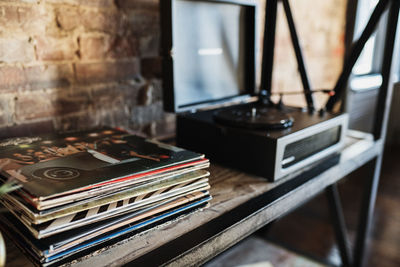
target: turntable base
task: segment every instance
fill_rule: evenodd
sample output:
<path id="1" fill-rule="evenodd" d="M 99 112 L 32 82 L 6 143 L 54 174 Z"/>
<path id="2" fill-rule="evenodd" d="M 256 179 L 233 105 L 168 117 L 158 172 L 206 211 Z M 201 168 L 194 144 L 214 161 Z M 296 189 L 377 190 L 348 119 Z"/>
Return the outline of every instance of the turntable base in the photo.
<path id="1" fill-rule="evenodd" d="M 281 119 L 293 126 L 284 128 L 281 123 L 278 128 L 266 129 L 257 125 L 261 122 L 258 118 L 254 119 L 255 125 L 246 118 L 255 114 L 250 113 L 255 104 L 243 104 L 219 109 L 177 114 L 177 145 L 192 150 L 203 153 L 212 161 L 253 174 L 265 177 L 272 181 L 279 179 L 313 162 L 317 161 L 334 153 L 342 146 L 345 132 L 347 128 L 347 114 L 335 115 L 326 114 L 322 116 L 311 114 L 298 108 L 289 108 L 281 115 L 272 116 L 279 123 Z M 241 112 L 236 121 L 232 122 L 230 115 Z"/>

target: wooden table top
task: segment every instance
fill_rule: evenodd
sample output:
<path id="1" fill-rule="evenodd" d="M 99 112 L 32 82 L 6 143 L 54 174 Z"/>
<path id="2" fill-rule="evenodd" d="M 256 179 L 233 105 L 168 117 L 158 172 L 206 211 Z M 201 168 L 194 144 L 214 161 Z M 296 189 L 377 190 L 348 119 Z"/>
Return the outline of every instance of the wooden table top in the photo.
<path id="1" fill-rule="evenodd" d="M 75 266 L 117 266 L 129 263 L 140 266 L 145 263 L 149 266 L 164 264 L 169 265 L 190 266 L 203 263 L 235 244 L 247 236 L 308 200 L 330 185 L 336 182 L 366 163 L 381 153 L 383 149 L 382 141 L 373 142 L 372 136 L 357 132 L 349 131 L 345 146 L 341 152 L 339 163 L 321 172 L 318 167 L 308 168 L 284 178 L 277 182 L 271 183 L 262 178 L 213 164 L 210 168 L 211 175 L 210 179 L 212 200 L 209 208 L 204 210 L 164 224 L 140 234 L 135 235 L 75 260 L 67 264 Z M 10 240 L 6 238 L 7 246 L 7 266 L 33 266 L 28 260 L 15 246 Z"/>

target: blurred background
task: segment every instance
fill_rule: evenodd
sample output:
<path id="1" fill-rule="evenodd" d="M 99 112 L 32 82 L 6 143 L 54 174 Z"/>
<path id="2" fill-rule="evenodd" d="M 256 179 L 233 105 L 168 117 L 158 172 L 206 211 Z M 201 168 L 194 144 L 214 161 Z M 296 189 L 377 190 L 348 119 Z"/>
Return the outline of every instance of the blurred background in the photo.
<path id="1" fill-rule="evenodd" d="M 10 134 L 10 128 L 21 131 L 50 130 L 66 130 L 88 128 L 100 125 L 120 126 L 152 136 L 172 135 L 174 128 L 174 115 L 163 113 L 161 96 L 162 88 L 160 77 L 161 69 L 159 54 L 159 40 L 160 36 L 158 0 L 9 0 L 0 2 L 0 128 L 2 137 Z M 332 88 L 341 69 L 344 52 L 346 0 L 322 1 L 298 0 L 291 3 L 313 88 Z M 282 7 L 279 7 L 273 91 L 301 90 L 301 84 L 287 26 Z M 304 105 L 303 96 L 285 96 L 287 104 Z M 263 17 L 265 1 L 261 0 L 260 7 L 259 33 L 263 32 Z M 317 104 L 321 105 L 325 102 L 318 99 Z"/>
<path id="2" fill-rule="evenodd" d="M 160 29 L 159 24 L 159 0 L 2 0 L 0 7 L 0 137 L 33 134 L 57 130 L 79 130 L 103 125 L 120 126 L 144 135 L 161 138 L 173 136 L 175 127 L 175 115 L 163 113 L 162 100 L 161 61 L 159 54 Z M 346 51 L 365 25 L 377 0 L 331 0 L 327 1 L 291 0 L 291 5 L 312 86 L 313 89 L 333 88 L 342 66 Z M 400 188 L 399 179 L 398 148 L 400 144 L 400 120 L 396 117 L 400 112 L 400 84 L 394 88 L 392 108 L 388 131 L 387 154 L 384 159 L 383 172 L 372 236 L 374 241 L 370 250 L 368 266 L 399 266 L 400 232 L 400 216 L 398 207 Z M 272 230 L 258 234 L 264 238 L 289 247 L 300 247 L 307 252 L 334 264 L 339 262 L 338 253 L 334 245 L 324 198 L 320 197 L 280 220 L 284 222 L 272 226 Z M 383 19 L 376 33 L 368 42 L 362 55 L 353 71 L 345 104 L 350 116 L 350 127 L 358 130 L 371 131 L 378 88 L 381 82 L 379 74 L 380 62 L 383 46 L 385 23 Z M 275 59 L 272 91 L 277 92 L 302 90 L 296 62 L 282 6 L 279 6 Z M 369 170 L 362 170 L 352 178 L 338 186 L 347 204 L 344 208 L 350 229 L 355 228 L 362 182 Z M 393 81 L 398 81 L 400 76 L 400 44 L 397 40 L 393 70 Z M 289 105 L 305 106 L 303 96 L 284 96 L 284 102 Z M 265 0 L 259 0 L 261 11 L 258 27 L 261 37 L 263 30 L 263 17 Z M 325 104 L 326 96 L 316 95 L 317 108 Z"/>

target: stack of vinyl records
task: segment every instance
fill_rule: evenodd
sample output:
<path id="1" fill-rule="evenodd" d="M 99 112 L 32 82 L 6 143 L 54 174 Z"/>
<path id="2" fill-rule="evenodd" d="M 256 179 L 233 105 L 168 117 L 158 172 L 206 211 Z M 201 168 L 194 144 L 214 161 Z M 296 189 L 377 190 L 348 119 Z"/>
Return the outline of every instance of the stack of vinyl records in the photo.
<path id="1" fill-rule="evenodd" d="M 0 142 L 0 155 L 1 177 L 2 181 L 16 180 L 22 185 L 20 189 L 2 197 L 0 201 L 10 211 L 1 215 L 1 224 L 5 233 L 9 233 L 11 237 L 35 263 L 46 266 L 66 262 L 114 242 L 206 207 L 210 199 L 208 178 L 209 174 L 205 169 L 210 165 L 203 155 L 129 134 L 119 129 L 104 128 L 94 131 L 29 138 L 15 138 Z"/>

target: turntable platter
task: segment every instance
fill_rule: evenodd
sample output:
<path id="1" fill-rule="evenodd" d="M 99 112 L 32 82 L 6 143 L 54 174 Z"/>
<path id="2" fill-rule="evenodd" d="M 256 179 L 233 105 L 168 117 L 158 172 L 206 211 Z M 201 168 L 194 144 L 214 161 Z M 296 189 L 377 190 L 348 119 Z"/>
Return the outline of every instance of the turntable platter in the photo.
<path id="1" fill-rule="evenodd" d="M 214 115 L 214 119 L 218 122 L 223 124 L 232 126 L 237 127 L 242 127 L 252 129 L 264 129 L 268 130 L 275 129 L 283 129 L 293 126 L 294 119 L 284 112 L 275 108 L 270 107 L 256 106 L 244 106 L 242 107 L 238 107 L 231 109 L 224 109 L 215 111 Z"/>

